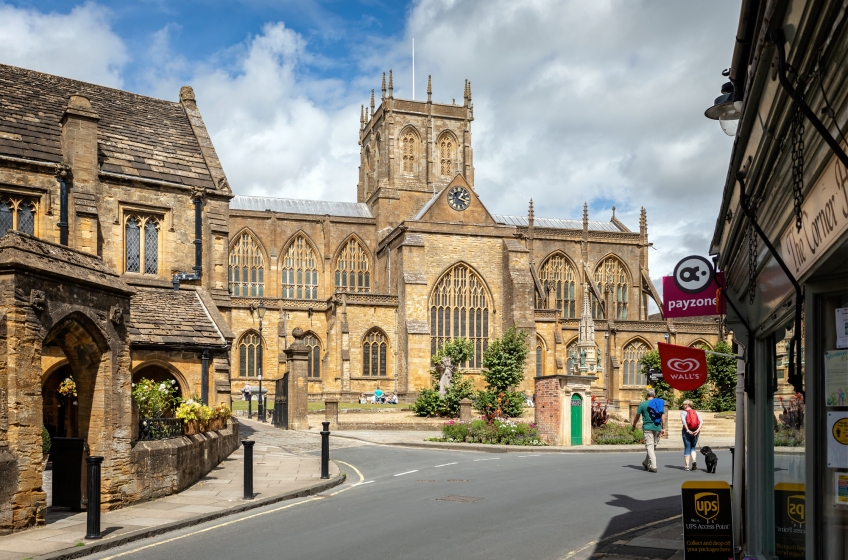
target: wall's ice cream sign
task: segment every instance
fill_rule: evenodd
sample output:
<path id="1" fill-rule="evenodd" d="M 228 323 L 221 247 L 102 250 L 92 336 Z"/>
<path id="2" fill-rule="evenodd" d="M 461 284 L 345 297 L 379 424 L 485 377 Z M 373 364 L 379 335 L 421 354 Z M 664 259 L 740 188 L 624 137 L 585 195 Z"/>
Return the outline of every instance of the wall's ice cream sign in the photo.
<path id="1" fill-rule="evenodd" d="M 848 230 L 848 172 L 835 155 L 813 188 L 808 192 L 802 205 L 802 228 L 798 231 L 794 219 L 781 239 L 781 250 L 783 259 L 793 273 L 796 279 L 800 278 L 843 233 Z"/>

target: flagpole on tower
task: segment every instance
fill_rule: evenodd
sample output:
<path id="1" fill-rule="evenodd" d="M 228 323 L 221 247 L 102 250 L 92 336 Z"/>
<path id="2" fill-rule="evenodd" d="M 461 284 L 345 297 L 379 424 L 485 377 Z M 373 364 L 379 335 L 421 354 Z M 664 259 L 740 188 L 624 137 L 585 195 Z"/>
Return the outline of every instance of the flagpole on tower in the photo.
<path id="1" fill-rule="evenodd" d="M 415 101 L 415 71 L 414 56 L 415 52 L 414 45 L 414 37 L 412 37 L 412 100 Z"/>

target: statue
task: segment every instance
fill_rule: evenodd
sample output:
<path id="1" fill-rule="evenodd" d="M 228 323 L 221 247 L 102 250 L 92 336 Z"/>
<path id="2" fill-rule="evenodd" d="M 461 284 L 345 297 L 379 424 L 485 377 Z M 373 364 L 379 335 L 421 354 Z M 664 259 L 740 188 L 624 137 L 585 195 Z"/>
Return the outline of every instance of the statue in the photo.
<path id="1" fill-rule="evenodd" d="M 436 366 L 437 371 L 441 374 L 439 384 L 439 393 L 443 398 L 446 394 L 446 391 L 450 388 L 452 380 L 454 367 L 453 366 L 451 358 L 448 356 L 444 356 L 440 362 Z"/>
<path id="2" fill-rule="evenodd" d="M 585 348 L 581 350 L 580 355 L 580 367 L 583 368 L 586 366 L 586 352 Z"/>
<path id="3" fill-rule="evenodd" d="M 596 361 L 599 365 L 601 362 L 601 352 L 599 348 L 597 348 L 596 351 Z"/>

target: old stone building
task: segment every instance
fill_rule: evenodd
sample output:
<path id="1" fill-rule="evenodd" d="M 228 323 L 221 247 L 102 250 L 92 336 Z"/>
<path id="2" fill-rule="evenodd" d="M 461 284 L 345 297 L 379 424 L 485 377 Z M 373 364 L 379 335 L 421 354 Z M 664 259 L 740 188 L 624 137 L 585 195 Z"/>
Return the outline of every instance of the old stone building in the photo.
<path id="1" fill-rule="evenodd" d="M 639 370 L 640 357 L 663 339 L 683 345 L 714 344 L 719 331 L 714 321 L 671 322 L 648 314 L 648 298 L 660 301 L 649 277 L 647 216 L 643 208 L 638 230 L 632 231 L 613 214 L 608 220 L 590 220 L 585 205 L 582 220 L 535 218 L 531 201 L 526 216 L 491 214 L 484 204 L 485 186 L 475 187 L 471 127 L 474 116 L 470 83 L 466 83 L 462 105 L 433 103 L 430 83 L 426 101 L 394 99 L 391 74 L 383 83 L 378 107 L 372 90 L 370 105 L 362 109 L 360 132 L 361 159 L 356 203 L 235 196 L 230 203 L 229 304 L 219 304 L 235 335 L 231 371 L 234 392 L 257 377 L 260 365 L 265 379 L 276 379 L 285 372 L 285 350 L 292 327 L 303 328 L 310 346 L 309 398 L 356 399 L 360 392 L 395 391 L 407 401 L 430 383 L 430 357 L 443 342 L 455 337 L 467 337 L 475 343 L 475 356 L 466 366 L 479 386 L 482 354 L 488 343 L 513 325 L 528 332 L 533 346 L 523 389 L 532 394 L 534 376 L 581 372 L 594 376 L 593 391 L 616 402 L 638 398 L 646 382 Z M 260 338 L 256 309 L 261 301 L 268 309 Z M 257 345 L 264 344 L 261 365 Z"/>

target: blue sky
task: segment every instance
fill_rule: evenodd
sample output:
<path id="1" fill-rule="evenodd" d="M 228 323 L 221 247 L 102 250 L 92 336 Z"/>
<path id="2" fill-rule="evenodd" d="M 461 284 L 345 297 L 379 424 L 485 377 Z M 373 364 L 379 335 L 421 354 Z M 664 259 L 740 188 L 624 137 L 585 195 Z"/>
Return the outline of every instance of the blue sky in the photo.
<path id="1" fill-rule="evenodd" d="M 646 207 L 653 250 L 650 275 L 658 280 L 682 255 L 706 253 L 714 226 L 732 141 L 702 114 L 718 94 L 733 48 L 741 0 L 686 1 L 616 0 L 417 0 L 407 3 L 381 0 L 217 1 L 0 1 L 0 62 L 176 101 L 181 85 L 193 85 L 200 109 L 235 193 L 329 200 L 354 200 L 360 159 L 358 141 L 360 107 L 379 86 L 381 73 L 394 68 L 396 97 L 411 97 L 410 39 L 415 36 L 418 98 L 423 94 L 427 75 L 432 73 L 435 102 L 461 101 L 464 79 L 472 80 L 475 119 L 472 125 L 476 191 L 493 213 L 524 215 L 532 196 L 538 217 L 580 218 L 584 201 L 589 203 L 590 219 L 609 219 L 614 204 L 618 218 L 636 230 L 641 206 Z"/>

